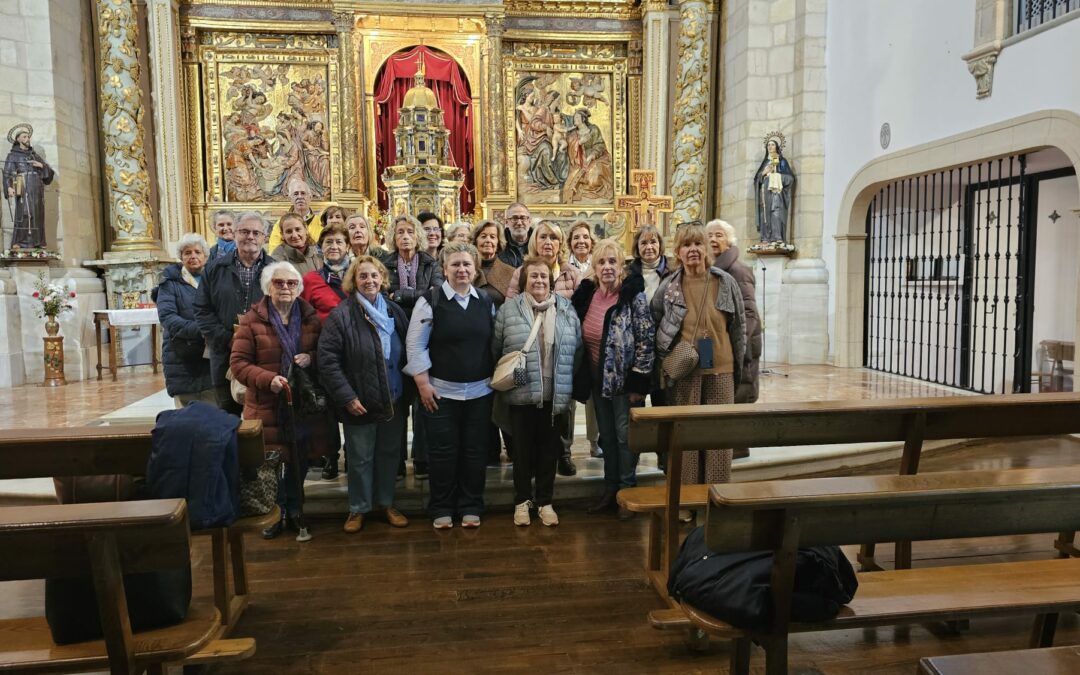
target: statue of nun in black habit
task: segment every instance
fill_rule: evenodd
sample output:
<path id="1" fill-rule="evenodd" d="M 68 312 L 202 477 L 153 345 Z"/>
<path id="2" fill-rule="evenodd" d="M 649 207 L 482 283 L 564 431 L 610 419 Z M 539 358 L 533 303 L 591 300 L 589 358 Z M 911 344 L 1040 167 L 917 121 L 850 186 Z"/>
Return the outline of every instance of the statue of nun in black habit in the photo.
<path id="1" fill-rule="evenodd" d="M 779 132 L 771 132 L 765 139 L 765 155 L 755 176 L 756 205 L 758 227 L 761 243 L 781 242 L 787 242 L 793 193 L 796 178 L 790 164 L 783 156 L 784 135 Z"/>
<path id="2" fill-rule="evenodd" d="M 55 174 L 52 168 L 35 152 L 30 143 L 33 131 L 31 124 L 21 123 L 10 129 L 6 138 L 13 144 L 3 167 L 3 191 L 9 206 L 9 213 L 13 219 L 13 231 L 11 248 L 42 248 L 46 247 L 45 232 L 44 187 L 53 181 Z"/>

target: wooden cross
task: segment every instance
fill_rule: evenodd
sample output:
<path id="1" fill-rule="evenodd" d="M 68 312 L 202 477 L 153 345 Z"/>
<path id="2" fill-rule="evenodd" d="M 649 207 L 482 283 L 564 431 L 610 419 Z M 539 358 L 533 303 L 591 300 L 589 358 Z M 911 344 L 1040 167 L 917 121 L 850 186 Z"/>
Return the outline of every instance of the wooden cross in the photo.
<path id="1" fill-rule="evenodd" d="M 656 183 L 656 175 L 654 170 L 633 169 L 630 177 L 633 193 L 616 197 L 615 210 L 628 214 L 624 237 L 627 254 L 632 256 L 633 237 L 640 228 L 646 225 L 659 226 L 658 213 L 671 213 L 674 209 L 674 201 L 671 196 L 653 195 L 652 191 Z"/>

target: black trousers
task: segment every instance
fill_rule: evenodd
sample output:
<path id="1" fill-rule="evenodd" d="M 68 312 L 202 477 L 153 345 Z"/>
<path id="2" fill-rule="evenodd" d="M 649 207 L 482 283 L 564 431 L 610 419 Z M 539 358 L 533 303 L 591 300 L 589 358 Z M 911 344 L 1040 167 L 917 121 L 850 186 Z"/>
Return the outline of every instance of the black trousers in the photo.
<path id="1" fill-rule="evenodd" d="M 422 409 L 421 416 L 427 433 L 430 495 L 429 511 L 433 519 L 447 516 L 482 515 L 484 508 L 483 494 L 485 489 L 488 428 L 491 416 L 493 396 L 489 394 L 480 398 L 463 401 L 446 398 L 437 399 L 438 408 L 434 413 Z"/>
<path id="2" fill-rule="evenodd" d="M 551 505 L 556 471 L 556 463 L 563 451 L 561 435 L 566 426 L 566 414 L 552 415 L 552 401 L 546 401 L 542 407 L 530 405 L 520 406 L 510 405 L 510 416 L 513 441 L 512 445 L 514 465 L 513 470 L 515 505 L 531 499 L 537 507 Z M 535 479 L 535 498 L 533 487 Z"/>

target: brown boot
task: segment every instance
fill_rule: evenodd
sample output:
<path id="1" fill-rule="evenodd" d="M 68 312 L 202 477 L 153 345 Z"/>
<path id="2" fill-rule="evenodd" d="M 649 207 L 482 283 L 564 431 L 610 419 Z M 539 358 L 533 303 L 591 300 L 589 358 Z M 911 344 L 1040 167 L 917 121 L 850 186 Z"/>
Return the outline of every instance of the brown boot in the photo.
<path id="1" fill-rule="evenodd" d="M 616 493 L 612 492 L 606 492 L 600 499 L 587 509 L 587 513 L 594 514 L 614 509 L 617 505 L 616 497 Z"/>

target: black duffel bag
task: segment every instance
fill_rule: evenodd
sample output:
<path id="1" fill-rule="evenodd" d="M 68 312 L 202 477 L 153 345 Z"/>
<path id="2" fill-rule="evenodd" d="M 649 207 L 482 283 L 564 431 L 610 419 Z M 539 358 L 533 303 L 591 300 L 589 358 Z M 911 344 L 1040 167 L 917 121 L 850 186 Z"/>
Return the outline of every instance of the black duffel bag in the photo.
<path id="1" fill-rule="evenodd" d="M 767 628 L 773 620 L 773 607 L 770 582 L 773 559 L 772 551 L 717 554 L 709 551 L 705 544 L 704 528 L 698 527 L 691 532 L 683 544 L 669 576 L 668 591 L 671 596 L 738 628 L 757 630 Z M 835 618 L 842 606 L 851 601 L 859 584 L 851 564 L 837 546 L 799 548 L 797 555 L 791 618 L 792 622 L 818 622 Z"/>

